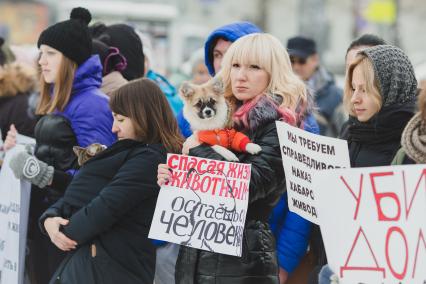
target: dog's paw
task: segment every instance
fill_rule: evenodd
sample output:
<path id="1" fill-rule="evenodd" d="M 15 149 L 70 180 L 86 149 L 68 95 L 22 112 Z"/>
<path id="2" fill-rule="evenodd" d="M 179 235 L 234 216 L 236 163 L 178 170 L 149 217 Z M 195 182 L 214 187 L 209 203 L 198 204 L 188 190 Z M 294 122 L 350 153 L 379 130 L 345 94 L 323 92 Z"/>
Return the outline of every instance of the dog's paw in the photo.
<path id="1" fill-rule="evenodd" d="M 258 154 L 262 150 L 260 146 L 257 144 L 252 143 L 248 143 L 246 146 L 246 152 L 250 153 L 251 154 Z"/>
<path id="2" fill-rule="evenodd" d="M 223 156 L 227 161 L 234 162 L 239 162 L 239 161 L 238 157 L 233 153 L 231 152 L 228 154 L 223 155 Z"/>
<path id="3" fill-rule="evenodd" d="M 214 151 L 221 155 L 223 157 L 228 161 L 234 162 L 238 162 L 239 160 L 237 156 L 234 153 L 227 149 L 221 146 L 217 145 L 213 145 L 212 147 Z"/>

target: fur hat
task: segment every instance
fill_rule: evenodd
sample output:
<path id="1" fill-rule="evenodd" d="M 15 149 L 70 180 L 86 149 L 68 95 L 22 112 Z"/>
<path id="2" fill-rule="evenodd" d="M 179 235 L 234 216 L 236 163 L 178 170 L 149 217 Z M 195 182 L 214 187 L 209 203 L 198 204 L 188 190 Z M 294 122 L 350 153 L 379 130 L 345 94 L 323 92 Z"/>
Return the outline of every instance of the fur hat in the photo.
<path id="1" fill-rule="evenodd" d="M 92 50 L 92 40 L 88 29 L 88 25 L 91 20 L 91 14 L 87 9 L 79 7 L 72 9 L 69 20 L 63 21 L 55 24 L 49 27 L 41 33 L 37 44 L 39 48 L 44 44 L 56 49 L 62 53 L 68 58 L 80 65 L 86 61 L 91 56 Z"/>

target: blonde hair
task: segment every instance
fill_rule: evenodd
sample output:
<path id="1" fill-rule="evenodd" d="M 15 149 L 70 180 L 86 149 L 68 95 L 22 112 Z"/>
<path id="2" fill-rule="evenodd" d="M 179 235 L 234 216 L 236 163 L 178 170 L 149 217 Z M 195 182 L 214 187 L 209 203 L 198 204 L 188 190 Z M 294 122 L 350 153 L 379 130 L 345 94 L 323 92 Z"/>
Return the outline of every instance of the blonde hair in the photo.
<path id="1" fill-rule="evenodd" d="M 51 113 L 56 110 L 63 111 L 69 101 L 71 95 L 75 73 L 78 67 L 76 63 L 65 56 L 63 54 L 61 61 L 58 74 L 54 84 L 46 83 L 42 74 L 40 76 L 40 100 L 36 112 L 37 114 L 42 115 Z M 51 93 L 53 87 L 53 96 Z"/>
<path id="2" fill-rule="evenodd" d="M 232 65 L 235 63 L 251 65 L 256 65 L 267 72 L 269 76 L 269 83 L 266 90 L 266 93 L 280 96 L 282 99 L 281 107 L 287 107 L 294 111 L 298 102 L 305 103 L 307 98 L 307 93 L 305 85 L 302 80 L 293 73 L 289 56 L 285 48 L 277 38 L 267 33 L 255 33 L 241 37 L 233 43 L 227 51 L 222 62 L 222 70 L 216 75 L 223 80 L 224 86 L 224 94 L 226 98 L 234 97 L 232 93 L 230 76 Z"/>
<path id="3" fill-rule="evenodd" d="M 351 102 L 353 91 L 352 83 L 354 70 L 357 67 L 359 67 L 365 80 L 365 84 L 366 92 L 368 95 L 372 96 L 373 100 L 378 108 L 380 110 L 383 102 L 379 89 L 380 91 L 379 83 L 375 75 L 374 68 L 371 61 L 367 56 L 359 53 L 354 61 L 349 67 L 345 81 L 343 103 L 346 110 L 351 116 L 355 116 L 353 105 Z"/>

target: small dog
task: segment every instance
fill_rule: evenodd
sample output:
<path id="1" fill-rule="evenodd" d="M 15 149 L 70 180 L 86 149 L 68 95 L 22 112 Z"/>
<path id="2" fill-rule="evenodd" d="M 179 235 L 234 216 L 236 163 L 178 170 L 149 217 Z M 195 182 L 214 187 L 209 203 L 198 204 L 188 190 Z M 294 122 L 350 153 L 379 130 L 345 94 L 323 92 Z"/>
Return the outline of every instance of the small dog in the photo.
<path id="1" fill-rule="evenodd" d="M 259 145 L 252 143 L 246 135 L 233 129 L 232 115 L 235 109 L 235 105 L 232 101 L 225 98 L 223 94 L 223 85 L 220 79 L 215 78 L 202 85 L 197 85 L 186 82 L 183 83 L 179 91 L 181 97 L 184 103 L 183 114 L 185 118 L 191 126 L 193 133 L 188 139 L 193 139 L 211 145 L 215 151 L 229 161 L 238 161 L 237 155 L 227 149 L 232 149 L 238 152 L 247 152 L 251 154 L 257 154 L 262 150 Z"/>
<path id="2" fill-rule="evenodd" d="M 97 154 L 103 151 L 107 148 L 106 146 L 98 143 L 94 143 L 84 148 L 79 146 L 75 146 L 74 145 L 73 150 L 77 157 L 79 166 L 81 166 L 85 163 L 91 158 L 95 156 Z"/>

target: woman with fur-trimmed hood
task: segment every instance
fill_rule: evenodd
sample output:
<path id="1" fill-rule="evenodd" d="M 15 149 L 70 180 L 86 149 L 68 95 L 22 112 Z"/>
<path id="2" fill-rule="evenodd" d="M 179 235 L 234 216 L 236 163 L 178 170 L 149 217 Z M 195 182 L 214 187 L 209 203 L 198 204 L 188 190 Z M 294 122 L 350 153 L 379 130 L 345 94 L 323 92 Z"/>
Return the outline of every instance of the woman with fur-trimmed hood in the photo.
<path id="1" fill-rule="evenodd" d="M 29 136 L 33 136 L 36 119 L 29 112 L 28 102 L 30 94 L 35 91 L 36 83 L 36 70 L 29 66 L 23 64 L 11 63 L 0 67 L 0 127 L 2 135 L 2 140 L 4 140 L 11 124 L 14 124 L 19 133 Z"/>

